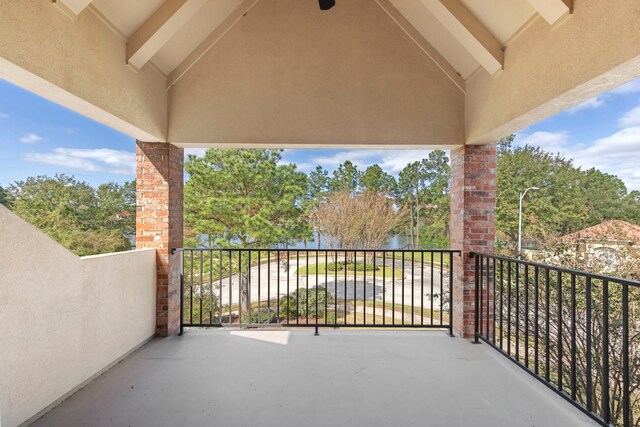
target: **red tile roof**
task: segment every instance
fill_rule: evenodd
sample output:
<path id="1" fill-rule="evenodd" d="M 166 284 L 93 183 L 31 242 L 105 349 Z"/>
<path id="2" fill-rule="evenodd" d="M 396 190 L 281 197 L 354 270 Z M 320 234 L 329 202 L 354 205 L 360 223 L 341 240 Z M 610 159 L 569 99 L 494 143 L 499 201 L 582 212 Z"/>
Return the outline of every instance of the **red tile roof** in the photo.
<path id="1" fill-rule="evenodd" d="M 570 234 L 563 236 L 559 239 L 561 242 L 570 243 L 582 240 L 602 240 L 615 241 L 640 242 L 640 226 L 629 223 L 625 221 L 617 220 L 608 220 L 594 226 L 586 228 Z"/>

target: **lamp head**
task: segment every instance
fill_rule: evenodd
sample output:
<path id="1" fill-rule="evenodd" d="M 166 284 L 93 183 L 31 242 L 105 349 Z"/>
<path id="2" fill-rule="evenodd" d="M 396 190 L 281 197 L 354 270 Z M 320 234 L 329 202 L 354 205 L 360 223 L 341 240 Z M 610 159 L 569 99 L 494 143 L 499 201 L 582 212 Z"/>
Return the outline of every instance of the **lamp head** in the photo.
<path id="1" fill-rule="evenodd" d="M 319 4 L 320 10 L 328 10 L 335 6 L 335 0 L 319 0 Z"/>

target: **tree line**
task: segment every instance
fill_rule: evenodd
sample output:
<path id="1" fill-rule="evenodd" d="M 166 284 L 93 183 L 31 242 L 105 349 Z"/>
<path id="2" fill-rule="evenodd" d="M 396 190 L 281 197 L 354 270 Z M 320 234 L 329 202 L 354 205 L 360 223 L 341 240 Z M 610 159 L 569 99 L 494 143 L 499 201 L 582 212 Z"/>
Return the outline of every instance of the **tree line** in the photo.
<path id="1" fill-rule="evenodd" d="M 362 170 L 348 159 L 331 172 L 319 165 L 307 174 L 299 170 L 296 165 L 282 162 L 282 150 L 258 149 L 210 149 L 202 156 L 189 155 L 185 162 L 186 179 L 184 193 L 185 246 L 287 247 L 303 241 L 329 247 L 381 246 L 389 235 L 404 233 L 413 247 L 446 248 L 449 244 L 450 167 L 448 155 L 442 150 L 429 151 L 425 157 L 408 164 L 395 176 L 374 164 Z M 640 224 L 640 192 L 628 190 L 619 178 L 593 168 L 585 170 L 574 165 L 571 159 L 531 146 L 513 146 L 513 135 L 498 141 L 496 222 L 498 246 L 502 251 L 514 248 L 517 237 L 519 192 L 532 185 L 541 189 L 526 196 L 524 214 L 524 234 L 528 243 L 542 243 L 608 219 L 620 219 Z M 66 175 L 31 177 L 0 189 L 0 202 L 79 255 L 130 249 L 135 232 L 135 183 L 109 183 L 94 187 Z"/>
<path id="2" fill-rule="evenodd" d="M 0 187 L 0 203 L 12 210 L 22 218 L 42 230 L 52 238 L 79 256 L 91 255 L 101 253 L 124 251 L 131 249 L 135 231 L 135 182 L 128 182 L 124 184 L 106 183 L 94 188 L 85 182 L 79 181 L 71 176 L 60 174 L 53 177 L 42 176 L 30 177 L 23 181 L 18 181 L 6 188 Z"/>

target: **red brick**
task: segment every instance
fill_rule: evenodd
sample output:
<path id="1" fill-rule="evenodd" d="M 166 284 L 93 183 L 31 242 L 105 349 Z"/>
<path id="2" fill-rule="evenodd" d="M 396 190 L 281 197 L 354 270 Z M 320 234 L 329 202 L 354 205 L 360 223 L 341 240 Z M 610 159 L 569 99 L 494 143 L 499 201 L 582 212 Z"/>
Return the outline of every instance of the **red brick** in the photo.
<path id="1" fill-rule="evenodd" d="M 137 201 L 136 247 L 140 249 L 145 248 L 153 248 L 157 249 L 156 300 L 156 334 L 166 336 L 176 332 L 179 326 L 179 266 L 178 257 L 170 255 L 170 249 L 182 247 L 183 243 L 182 229 L 183 225 L 183 167 L 184 149 L 165 143 L 149 143 L 138 141 L 136 152 L 137 165 L 136 169 L 137 175 L 136 179 Z"/>
<path id="2" fill-rule="evenodd" d="M 475 326 L 475 279 L 474 274 L 475 260 L 469 257 L 470 252 L 478 252 L 493 253 L 495 242 L 495 174 L 496 152 L 495 145 L 467 146 L 451 151 L 451 158 L 451 247 L 462 251 L 462 257 L 454 266 L 454 333 L 469 338 L 473 337 Z M 486 306 L 486 290 L 482 297 Z M 485 326 L 490 319 L 483 319 L 483 326 Z"/>

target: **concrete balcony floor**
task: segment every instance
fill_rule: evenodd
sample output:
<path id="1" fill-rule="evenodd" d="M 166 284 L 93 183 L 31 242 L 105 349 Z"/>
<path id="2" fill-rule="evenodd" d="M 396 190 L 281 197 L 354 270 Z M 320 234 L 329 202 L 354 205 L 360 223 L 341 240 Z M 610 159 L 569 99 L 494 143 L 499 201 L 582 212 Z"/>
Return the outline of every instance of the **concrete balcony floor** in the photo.
<path id="1" fill-rule="evenodd" d="M 313 336 L 313 330 L 273 331 L 188 330 L 184 335 L 161 339 L 153 339 L 38 420 L 32 425 L 50 427 L 73 426 L 243 426 L 510 426 L 588 426 L 597 424 L 486 345 L 475 345 L 466 340 L 449 337 L 442 331 L 321 330 L 318 337 Z"/>

